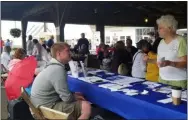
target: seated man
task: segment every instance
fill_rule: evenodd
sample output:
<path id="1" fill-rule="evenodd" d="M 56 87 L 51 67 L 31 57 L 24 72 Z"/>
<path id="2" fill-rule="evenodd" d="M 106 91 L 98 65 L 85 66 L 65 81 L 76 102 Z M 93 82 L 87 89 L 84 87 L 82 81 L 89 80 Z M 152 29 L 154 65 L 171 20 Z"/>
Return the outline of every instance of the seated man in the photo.
<path id="1" fill-rule="evenodd" d="M 33 83 L 31 91 L 31 100 L 33 104 L 37 107 L 38 105 L 42 105 L 65 113 L 69 113 L 69 119 L 88 119 L 90 116 L 91 112 L 91 108 L 90 104 L 86 101 L 84 101 L 84 98 L 79 94 L 78 93 L 73 95 L 69 90 L 67 82 L 67 74 L 65 68 L 65 64 L 66 64 L 71 60 L 70 53 L 70 49 L 68 44 L 64 43 L 56 43 L 52 46 L 51 50 L 52 58 L 50 62 L 46 67 L 46 68 L 41 71 L 36 77 Z"/>

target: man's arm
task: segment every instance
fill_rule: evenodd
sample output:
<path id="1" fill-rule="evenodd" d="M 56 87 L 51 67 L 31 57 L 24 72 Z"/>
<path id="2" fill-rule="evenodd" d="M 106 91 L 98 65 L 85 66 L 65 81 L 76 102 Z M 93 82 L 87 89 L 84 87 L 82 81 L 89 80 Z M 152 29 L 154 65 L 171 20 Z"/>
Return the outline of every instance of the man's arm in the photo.
<path id="1" fill-rule="evenodd" d="M 75 101 L 75 97 L 73 95 L 70 91 L 68 87 L 67 81 L 66 78 L 67 80 L 66 75 L 66 71 L 65 73 L 64 69 L 62 73 L 62 68 L 58 70 L 60 71 L 58 73 L 57 71 L 53 74 L 55 74 L 54 80 L 52 80 L 52 83 L 56 92 L 60 95 L 59 96 L 62 100 L 62 101 L 70 103 L 71 102 Z"/>
<path id="2" fill-rule="evenodd" d="M 173 66 L 171 67 L 182 68 L 187 68 L 187 56 L 186 56 L 179 58 L 183 61 L 179 62 L 175 62 L 167 60 L 163 61 L 159 63 L 160 65 L 160 67 Z"/>
<path id="3" fill-rule="evenodd" d="M 179 42 L 180 42 L 178 48 L 178 56 L 180 61 L 170 61 L 166 60 L 160 63 L 159 63 L 161 67 L 170 66 L 178 68 L 187 68 L 187 43 L 185 39 L 181 38 L 180 37 Z"/>

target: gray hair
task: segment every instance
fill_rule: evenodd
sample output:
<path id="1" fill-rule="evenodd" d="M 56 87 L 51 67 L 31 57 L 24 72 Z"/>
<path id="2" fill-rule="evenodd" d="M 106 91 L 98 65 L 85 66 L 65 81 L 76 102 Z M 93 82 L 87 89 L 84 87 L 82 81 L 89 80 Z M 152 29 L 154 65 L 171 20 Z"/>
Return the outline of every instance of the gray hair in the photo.
<path id="1" fill-rule="evenodd" d="M 178 26 L 178 23 L 174 16 L 170 15 L 165 15 L 161 16 L 158 20 L 157 18 L 157 21 L 156 21 L 158 25 L 161 24 L 165 26 L 166 27 L 171 27 L 173 31 L 176 31 Z"/>

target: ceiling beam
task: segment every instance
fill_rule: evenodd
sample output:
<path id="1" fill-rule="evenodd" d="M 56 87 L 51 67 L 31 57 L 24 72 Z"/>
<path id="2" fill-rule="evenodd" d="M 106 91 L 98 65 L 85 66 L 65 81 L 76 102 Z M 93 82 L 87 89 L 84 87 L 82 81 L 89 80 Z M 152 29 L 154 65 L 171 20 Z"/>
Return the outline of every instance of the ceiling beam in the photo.
<path id="1" fill-rule="evenodd" d="M 40 4 L 35 6 L 31 9 L 28 11 L 24 12 L 22 19 L 27 17 L 30 16 L 36 15 L 49 11 L 49 7 L 50 8 L 54 5 L 51 3 L 46 3 L 44 4 Z"/>

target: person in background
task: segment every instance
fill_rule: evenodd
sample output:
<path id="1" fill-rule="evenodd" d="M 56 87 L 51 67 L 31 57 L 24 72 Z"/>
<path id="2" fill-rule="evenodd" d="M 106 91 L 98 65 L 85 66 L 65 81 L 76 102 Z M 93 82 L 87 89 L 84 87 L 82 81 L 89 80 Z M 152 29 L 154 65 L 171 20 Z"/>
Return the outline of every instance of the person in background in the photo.
<path id="1" fill-rule="evenodd" d="M 147 64 L 146 76 L 146 80 L 152 81 L 154 82 L 158 82 L 159 73 L 159 69 L 157 63 L 157 49 L 161 40 L 162 39 L 156 39 L 153 44 L 150 51 L 149 52 L 149 53 L 144 56 L 144 60 Z"/>
<path id="2" fill-rule="evenodd" d="M 8 70 L 8 65 L 11 59 L 11 54 L 10 56 L 11 48 L 10 46 L 5 46 L 3 51 L 1 55 L 1 65 L 2 63 L 4 67 Z"/>
<path id="3" fill-rule="evenodd" d="M 2 36 L 0 40 L 0 44 L 1 54 L 3 51 L 4 41 L 2 40 Z"/>
<path id="4" fill-rule="evenodd" d="M 7 41 L 5 44 L 5 46 L 7 46 L 11 47 L 11 42 L 8 38 Z"/>
<path id="5" fill-rule="evenodd" d="M 96 51 L 96 55 L 98 55 L 101 50 L 101 48 L 102 48 L 106 45 L 104 43 L 100 43 L 99 46 L 100 47 L 97 47 Z"/>
<path id="6" fill-rule="evenodd" d="M 91 112 L 91 105 L 86 101 L 85 100 L 81 94 L 75 93 L 74 94 L 69 90 L 67 80 L 67 73 L 65 69 L 65 64 L 66 64 L 71 60 L 70 51 L 69 45 L 66 43 L 55 43 L 51 48 L 52 59 L 46 68 L 39 73 L 36 77 L 33 83 L 31 91 L 31 100 L 35 107 L 39 106 L 37 105 L 42 105 L 65 113 L 69 113 L 68 119 L 75 120 L 80 119 L 89 119 Z"/>
<path id="7" fill-rule="evenodd" d="M 101 66 L 102 65 L 102 61 L 104 57 L 104 52 L 106 48 L 105 43 L 104 45 L 102 44 L 100 48 L 100 51 L 98 51 L 97 58 L 100 62 Z"/>
<path id="8" fill-rule="evenodd" d="M 178 25 L 178 23 L 176 19 L 171 15 L 163 15 L 165 16 L 161 16 L 157 21 L 159 36 L 164 39 L 162 39 L 158 47 L 157 57 L 157 61 L 159 68 L 159 82 L 173 86 L 177 87 L 186 88 L 187 88 L 187 43 L 184 37 L 177 35 L 176 32 Z"/>
<path id="9" fill-rule="evenodd" d="M 11 71 L 12 69 L 16 64 L 17 63 L 24 59 L 26 56 L 26 51 L 24 49 L 20 48 L 19 48 L 17 49 L 16 50 L 14 54 L 13 58 L 14 59 L 10 61 L 8 65 L 8 70 Z"/>
<path id="10" fill-rule="evenodd" d="M 42 59 L 42 45 L 40 45 L 37 39 L 33 39 L 34 48 L 33 49 L 32 55 L 36 57 L 37 61 L 41 61 Z"/>
<path id="11" fill-rule="evenodd" d="M 40 44 L 45 48 L 43 49 L 47 49 L 46 46 L 45 40 L 42 38 L 40 40 Z"/>
<path id="12" fill-rule="evenodd" d="M 83 33 L 82 32 L 81 37 L 78 41 L 77 45 L 75 46 L 76 48 L 75 49 L 80 53 L 85 54 L 89 54 L 89 43 L 88 39 L 85 38 L 85 34 Z"/>
<path id="13" fill-rule="evenodd" d="M 102 64 L 101 69 L 109 71 L 111 71 L 111 62 L 112 60 L 109 52 L 107 47 L 105 47 L 103 54 Z"/>
<path id="14" fill-rule="evenodd" d="M 155 40 L 155 36 L 154 32 L 149 32 L 148 34 L 149 36 L 148 41 L 152 46 L 154 44 Z"/>
<path id="15" fill-rule="evenodd" d="M 146 62 L 144 60 L 145 53 L 146 54 L 149 52 L 150 48 L 150 43 L 146 40 L 141 40 L 136 44 L 142 48 L 138 50 L 133 57 L 133 61 L 132 72 L 132 76 L 138 78 L 144 79 L 145 78 L 146 70 Z"/>
<path id="16" fill-rule="evenodd" d="M 115 73 L 118 73 L 118 69 L 121 64 L 123 64 L 123 66 L 126 66 L 126 72 L 125 72 L 127 75 L 130 70 L 130 65 L 129 67 L 128 62 L 132 61 L 131 58 L 130 54 L 129 54 L 125 48 L 125 45 L 123 41 L 118 41 L 115 46 L 115 49 L 112 56 L 111 71 Z"/>
<path id="17" fill-rule="evenodd" d="M 50 50 L 51 47 L 54 43 L 54 37 L 53 34 L 47 42 L 47 45 Z"/>
<path id="18" fill-rule="evenodd" d="M 126 50 L 128 51 L 132 58 L 133 58 L 134 55 L 138 50 L 136 47 L 132 46 L 132 40 L 128 38 L 126 41 Z"/>
<path id="19" fill-rule="evenodd" d="M 32 55 L 33 49 L 34 47 L 32 39 L 33 39 L 32 35 L 29 35 L 27 43 L 27 55 Z"/>
<path id="20" fill-rule="evenodd" d="M 107 45 L 103 45 L 105 46 L 102 46 L 97 56 L 97 57 L 100 62 L 100 68 L 105 70 L 110 71 L 111 70 L 110 67 L 111 69 L 110 63 L 111 65 L 111 58 L 110 54 L 108 50 L 108 46 Z"/>

